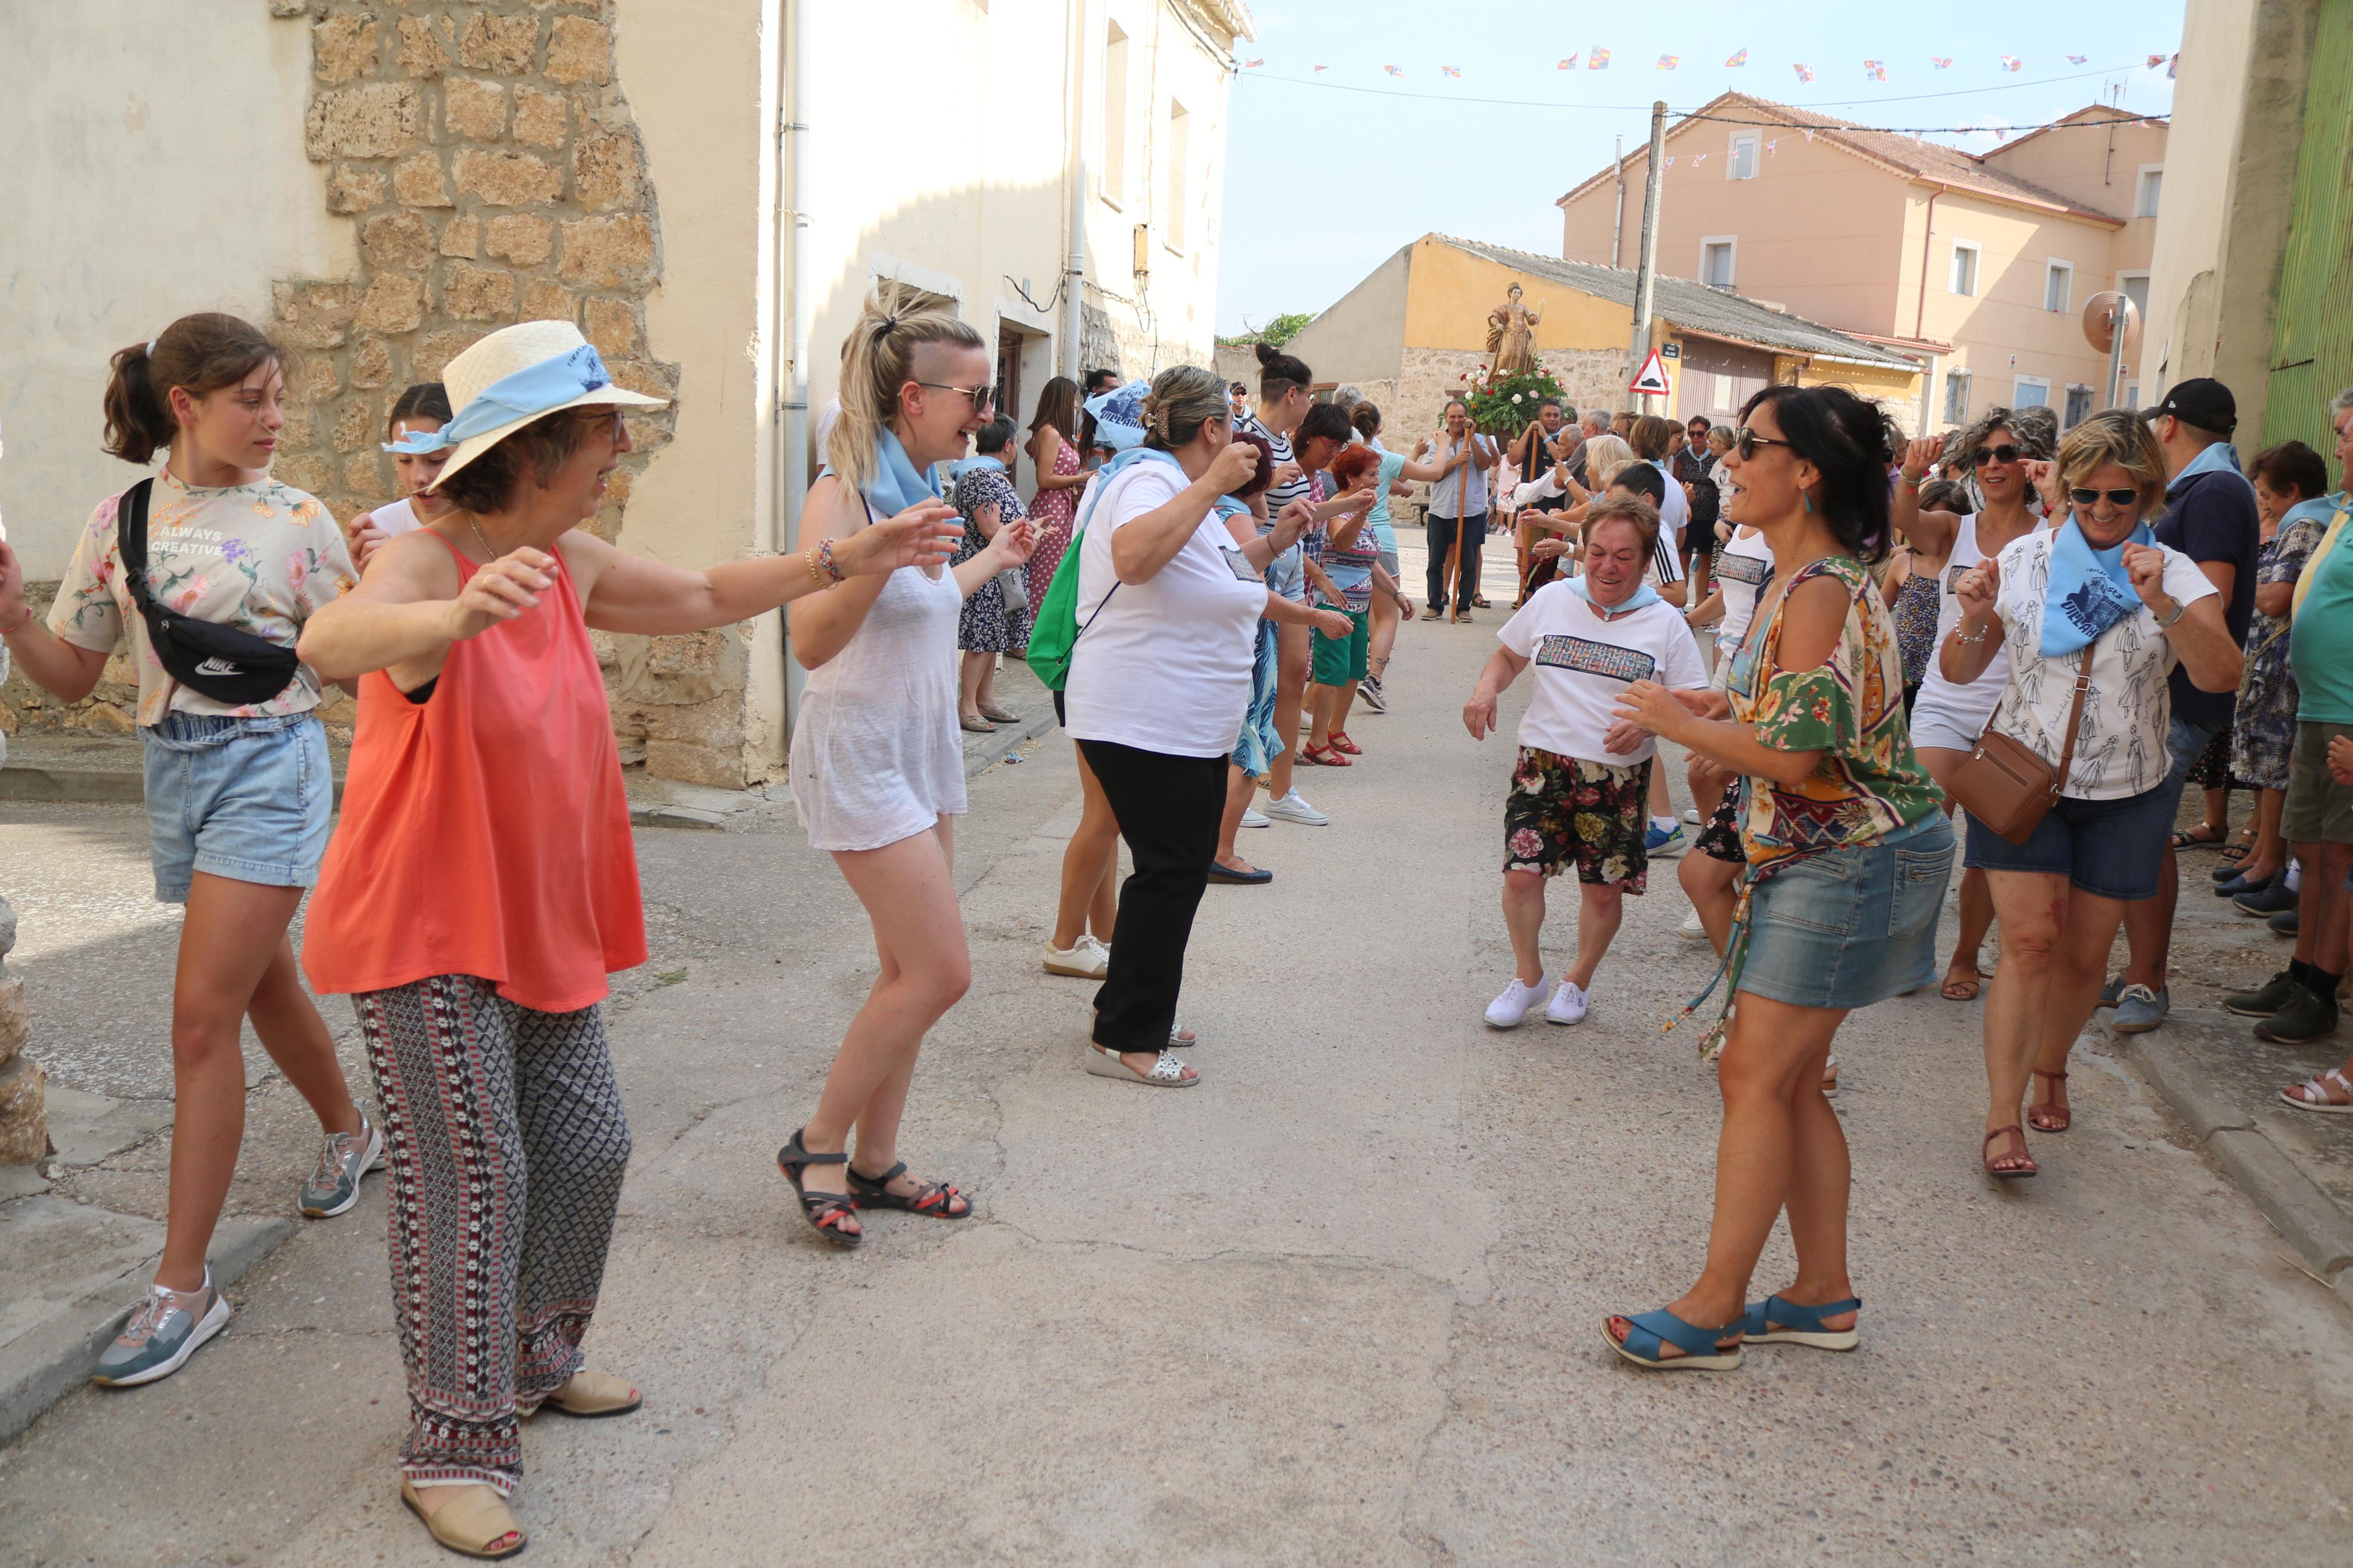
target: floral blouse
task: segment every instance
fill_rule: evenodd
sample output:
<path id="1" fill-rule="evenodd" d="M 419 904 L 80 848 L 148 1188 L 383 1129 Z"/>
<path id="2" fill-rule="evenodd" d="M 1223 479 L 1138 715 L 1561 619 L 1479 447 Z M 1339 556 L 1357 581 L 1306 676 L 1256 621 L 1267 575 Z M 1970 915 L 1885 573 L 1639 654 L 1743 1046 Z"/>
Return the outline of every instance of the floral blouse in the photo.
<path id="1" fill-rule="evenodd" d="M 1750 779 L 1741 835 L 1754 879 L 1803 855 L 1877 842 L 1940 811 L 1939 793 L 1912 748 L 1903 699 L 1904 675 L 1894 625 L 1870 574 L 1858 562 L 1840 555 L 1817 561 L 1791 574 L 1762 635 L 1750 637 L 1736 658 L 1726 683 L 1734 717 L 1775 751 L 1822 752 L 1815 772 L 1793 785 Z M 1801 671 L 1778 668 L 1776 658 L 1789 598 L 1803 583 L 1819 576 L 1835 577 L 1850 595 L 1848 611 L 1833 654 L 1823 665 Z"/>

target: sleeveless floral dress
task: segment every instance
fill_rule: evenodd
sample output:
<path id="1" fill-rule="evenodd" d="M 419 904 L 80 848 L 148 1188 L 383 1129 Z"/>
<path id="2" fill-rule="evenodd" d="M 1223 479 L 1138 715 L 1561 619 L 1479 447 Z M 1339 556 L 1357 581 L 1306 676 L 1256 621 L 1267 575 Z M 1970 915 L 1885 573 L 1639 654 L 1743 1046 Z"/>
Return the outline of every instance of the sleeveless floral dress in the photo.
<path id="1" fill-rule="evenodd" d="M 1084 492 L 1079 488 L 1039 488 L 1031 500 L 1029 515 L 1039 530 L 1035 550 L 1026 567 L 1031 607 L 1040 605 L 1069 544 L 1077 498 Z M 1071 477 L 1082 471 L 1078 452 L 1070 440 L 1060 439 L 1053 465 L 1054 477 Z"/>

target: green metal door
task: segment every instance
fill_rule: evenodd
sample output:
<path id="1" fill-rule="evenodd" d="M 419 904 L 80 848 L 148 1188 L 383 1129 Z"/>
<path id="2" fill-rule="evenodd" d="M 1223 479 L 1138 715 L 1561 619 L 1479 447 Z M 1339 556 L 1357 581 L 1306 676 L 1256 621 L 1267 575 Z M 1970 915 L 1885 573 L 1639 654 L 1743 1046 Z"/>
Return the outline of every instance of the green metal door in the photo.
<path id="1" fill-rule="evenodd" d="M 2299 438 L 2326 455 L 2335 447 L 2327 408 L 2331 396 L 2353 384 L 2353 0 L 2322 0 L 2310 75 L 2289 231 L 2284 252 L 2263 439 L 2265 445 Z"/>

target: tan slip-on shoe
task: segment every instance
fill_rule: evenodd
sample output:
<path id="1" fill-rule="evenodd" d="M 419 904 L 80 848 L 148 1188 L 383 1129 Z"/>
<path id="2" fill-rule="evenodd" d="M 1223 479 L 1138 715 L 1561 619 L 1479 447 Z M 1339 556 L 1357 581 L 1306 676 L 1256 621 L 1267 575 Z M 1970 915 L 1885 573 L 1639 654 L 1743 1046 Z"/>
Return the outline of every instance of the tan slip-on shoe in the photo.
<path id="1" fill-rule="evenodd" d="M 401 1485 L 402 1501 L 419 1518 L 434 1539 L 445 1548 L 469 1557 L 489 1560 L 503 1559 L 520 1553 L 529 1542 L 502 1497 L 490 1484 L 472 1484 L 432 1511 L 427 1512 L 414 1487 L 405 1478 Z"/>

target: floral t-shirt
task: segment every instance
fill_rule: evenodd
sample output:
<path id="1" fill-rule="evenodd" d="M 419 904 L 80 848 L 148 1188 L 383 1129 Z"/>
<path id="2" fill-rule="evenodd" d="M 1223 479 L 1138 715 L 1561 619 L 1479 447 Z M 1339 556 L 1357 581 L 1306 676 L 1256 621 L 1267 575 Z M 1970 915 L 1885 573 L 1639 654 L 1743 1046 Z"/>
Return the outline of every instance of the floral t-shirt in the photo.
<path id="1" fill-rule="evenodd" d="M 1824 557 L 1792 574 L 1762 636 L 1751 637 L 1735 659 L 1727 682 L 1733 715 L 1769 748 L 1785 752 L 1820 751 L 1821 757 L 1813 773 L 1790 786 L 1750 778 L 1741 838 L 1754 876 L 1762 877 L 1778 864 L 1810 853 L 1878 842 L 1940 811 L 1938 793 L 1909 741 L 1901 656 L 1893 621 L 1869 573 L 1852 558 Z M 1777 657 L 1789 595 L 1818 575 L 1836 578 L 1847 591 L 1850 604 L 1837 643 L 1827 662 L 1804 671 L 1779 668 Z"/>
<path id="2" fill-rule="evenodd" d="M 357 584 L 343 531 L 323 505 L 305 493 L 269 478 L 251 485 L 191 489 L 166 470 L 156 475 L 150 500 L 147 533 L 147 580 L 155 601 L 178 614 L 226 626 L 291 647 L 309 616 Z M 222 703 L 179 684 L 164 670 L 149 646 L 147 628 L 124 584 L 116 531 L 119 494 L 100 503 L 78 542 L 47 623 L 56 637 L 91 652 L 111 652 L 127 625 L 139 683 L 137 723 L 152 727 L 171 711 L 237 716 L 277 716 L 309 711 L 321 699 L 321 679 L 306 664 L 298 668 L 295 679 L 268 701 L 241 707 Z"/>

